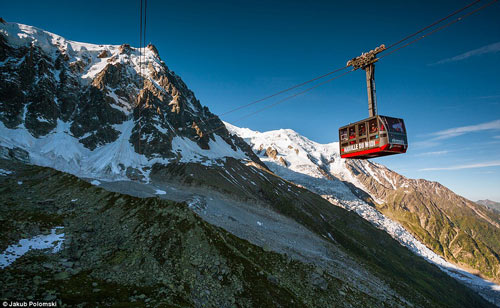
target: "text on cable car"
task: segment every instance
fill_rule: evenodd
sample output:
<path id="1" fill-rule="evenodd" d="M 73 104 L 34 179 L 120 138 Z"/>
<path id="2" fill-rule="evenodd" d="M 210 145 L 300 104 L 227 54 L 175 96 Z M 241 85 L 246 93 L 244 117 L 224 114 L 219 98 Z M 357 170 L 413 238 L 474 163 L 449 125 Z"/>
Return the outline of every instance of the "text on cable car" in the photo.
<path id="1" fill-rule="evenodd" d="M 371 141 L 367 141 L 356 144 L 351 145 L 347 146 L 344 150 L 345 152 L 349 152 L 357 150 L 366 148 L 375 147 L 375 140 L 369 140 Z"/>

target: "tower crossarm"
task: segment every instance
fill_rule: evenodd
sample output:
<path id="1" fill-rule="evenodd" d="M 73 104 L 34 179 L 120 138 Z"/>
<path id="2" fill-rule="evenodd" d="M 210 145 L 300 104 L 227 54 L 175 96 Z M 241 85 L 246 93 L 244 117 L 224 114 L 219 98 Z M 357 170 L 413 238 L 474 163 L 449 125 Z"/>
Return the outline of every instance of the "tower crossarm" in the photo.
<path id="1" fill-rule="evenodd" d="M 356 70 L 360 68 L 365 69 L 365 67 L 378 61 L 377 57 L 377 54 L 385 50 L 386 48 L 384 44 L 383 44 L 373 50 L 368 51 L 370 52 L 363 53 L 359 56 L 350 60 L 347 62 L 347 66 L 351 66 Z"/>

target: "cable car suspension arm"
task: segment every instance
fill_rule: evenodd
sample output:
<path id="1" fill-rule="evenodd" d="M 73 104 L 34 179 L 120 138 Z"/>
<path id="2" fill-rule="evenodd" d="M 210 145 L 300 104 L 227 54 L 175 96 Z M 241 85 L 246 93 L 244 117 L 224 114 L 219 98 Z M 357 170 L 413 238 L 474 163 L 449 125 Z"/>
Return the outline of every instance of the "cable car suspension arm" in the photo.
<path id="1" fill-rule="evenodd" d="M 375 62 L 378 62 L 377 54 L 385 50 L 385 45 L 382 44 L 378 47 L 357 57 L 352 59 L 347 62 L 347 66 L 352 66 L 354 70 L 361 69 L 365 70 L 366 74 L 367 89 L 368 95 L 368 108 L 370 117 L 377 115 L 376 89 L 375 88 Z"/>

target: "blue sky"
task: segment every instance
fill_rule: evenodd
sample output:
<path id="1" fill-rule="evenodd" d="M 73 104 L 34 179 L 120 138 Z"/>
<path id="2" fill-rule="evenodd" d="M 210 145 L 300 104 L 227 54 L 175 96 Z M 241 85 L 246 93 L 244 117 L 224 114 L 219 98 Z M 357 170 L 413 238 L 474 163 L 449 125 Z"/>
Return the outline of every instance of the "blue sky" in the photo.
<path id="1" fill-rule="evenodd" d="M 147 41 L 155 44 L 167 65 L 184 79 L 202 103 L 218 114 L 345 65 L 346 61 L 383 43 L 389 45 L 472 1 L 205 1 L 169 1 L 149 0 Z M 377 100 L 380 114 L 404 118 L 408 129 L 410 146 L 409 153 L 375 160 L 406 176 L 438 181 L 471 200 L 489 198 L 500 202 L 500 17 L 500 2 L 381 60 L 376 67 Z M 283 128 L 291 128 L 313 140 L 323 143 L 337 141 L 337 127 L 368 117 L 364 71 L 357 71 L 240 122 L 235 122 L 238 118 L 274 102 L 270 100 L 222 118 L 228 122 L 260 131 Z M 0 11 L 4 20 L 37 26 L 72 40 L 94 43 L 139 45 L 139 1 L 91 1 L 1 1 Z"/>

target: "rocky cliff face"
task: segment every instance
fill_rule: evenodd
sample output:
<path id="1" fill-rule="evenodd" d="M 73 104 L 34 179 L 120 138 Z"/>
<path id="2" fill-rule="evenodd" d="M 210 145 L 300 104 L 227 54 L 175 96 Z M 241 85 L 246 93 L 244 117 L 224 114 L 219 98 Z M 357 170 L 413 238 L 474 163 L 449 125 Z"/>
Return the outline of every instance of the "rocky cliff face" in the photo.
<path id="1" fill-rule="evenodd" d="M 260 162 L 244 142 L 228 134 L 221 121 L 197 100 L 194 94 L 179 77 L 166 66 L 153 45 L 149 45 L 143 52 L 126 44 L 119 46 L 86 44 L 70 41 L 51 33 L 25 25 L 8 23 L 0 25 L 0 76 L 0 116 L 3 146 L 28 150 L 31 156 L 41 164 L 50 165 L 57 159 L 57 169 L 72 171 L 84 169 L 104 156 L 116 155 L 112 160 L 99 162 L 91 167 L 87 173 L 139 174 L 145 179 L 153 163 L 167 163 L 184 159 L 212 163 L 226 156 Z M 66 140 L 65 154 L 58 153 L 53 144 Z M 128 155 L 120 154 L 125 148 Z"/>

